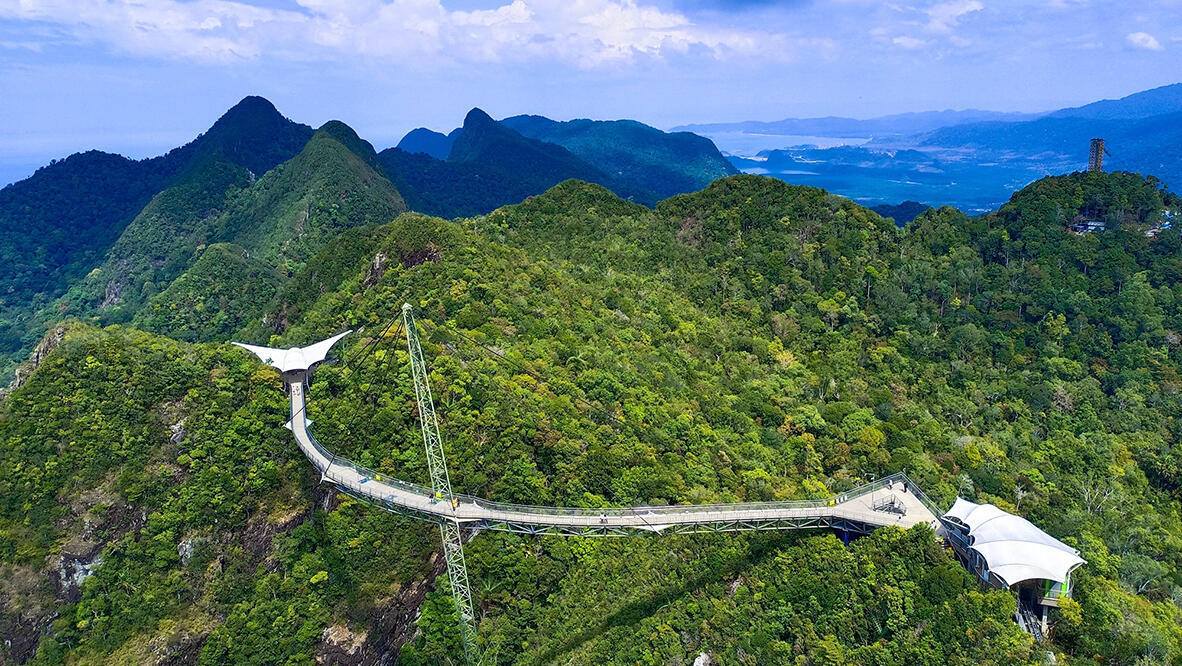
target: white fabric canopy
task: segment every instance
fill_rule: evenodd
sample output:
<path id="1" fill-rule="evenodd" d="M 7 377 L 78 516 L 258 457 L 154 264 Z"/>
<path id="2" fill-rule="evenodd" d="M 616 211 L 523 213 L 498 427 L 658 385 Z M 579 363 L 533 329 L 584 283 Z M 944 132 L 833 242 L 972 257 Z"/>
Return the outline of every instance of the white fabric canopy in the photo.
<path id="1" fill-rule="evenodd" d="M 958 497 L 954 504 L 945 515 L 967 526 L 969 547 L 981 555 L 990 571 L 1010 586 L 1031 579 L 1045 579 L 1064 584 L 1070 571 L 1084 563 L 1077 550 L 1061 542 L 1038 528 L 1024 518 L 1008 513 L 991 504 L 977 504 Z"/>
<path id="2" fill-rule="evenodd" d="M 318 363 L 323 361 L 331 347 L 344 336 L 353 331 L 349 330 L 325 340 L 305 347 L 297 347 L 289 349 L 278 349 L 235 342 L 231 343 L 253 353 L 265 363 L 278 369 L 281 373 L 296 370 L 306 370 Z"/>

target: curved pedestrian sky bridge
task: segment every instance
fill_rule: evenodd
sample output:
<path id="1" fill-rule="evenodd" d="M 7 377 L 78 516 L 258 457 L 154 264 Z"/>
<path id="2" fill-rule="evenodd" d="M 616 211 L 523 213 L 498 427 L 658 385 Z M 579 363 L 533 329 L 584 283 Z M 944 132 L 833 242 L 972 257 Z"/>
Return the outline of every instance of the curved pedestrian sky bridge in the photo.
<path id="1" fill-rule="evenodd" d="M 990 586 L 1015 587 L 1021 603 L 1043 605 L 1041 624 L 1045 631 L 1045 607 L 1070 594 L 1070 572 L 1085 562 L 1076 551 L 1027 522 L 992 505 L 978 505 L 959 498 L 946 515 L 901 472 L 825 499 L 717 504 L 581 508 L 508 504 L 452 492 L 424 361 L 410 304 L 403 305 L 403 316 L 431 482 L 430 487 L 397 479 L 342 458 L 320 444 L 312 434 L 306 411 L 306 392 L 312 368 L 325 359 L 331 347 L 350 331 L 306 347 L 276 349 L 234 342 L 281 372 L 290 400 L 290 419 L 287 424 L 302 452 L 326 481 L 348 495 L 387 510 L 439 524 L 469 664 L 478 662 L 474 611 L 464 562 L 460 530 L 500 530 L 531 534 L 601 536 L 795 529 L 834 529 L 845 539 L 886 526 L 907 528 L 923 523 L 945 536 L 961 561 Z M 1036 620 L 1019 611 L 1018 622 L 1035 632 Z M 1031 582 L 1040 580 L 1044 587 L 1032 589 Z"/>
<path id="2" fill-rule="evenodd" d="M 324 480 L 351 494 L 388 510 L 436 521 L 449 519 L 468 529 L 494 529 L 537 534 L 546 533 L 591 536 L 616 536 L 647 533 L 827 528 L 861 534 L 879 526 L 893 525 L 906 528 L 922 522 L 937 527 L 937 515 L 901 474 L 825 500 L 692 505 L 589 508 L 543 507 L 502 503 L 455 493 L 450 502 L 427 487 L 395 479 L 336 456 L 318 442 L 308 429 L 303 381 L 289 382 L 292 419 L 289 424 L 297 443 Z"/>
<path id="3" fill-rule="evenodd" d="M 502 503 L 452 492 L 450 499 L 435 489 L 394 478 L 340 457 L 319 443 L 311 432 L 306 412 L 306 391 L 309 368 L 324 360 L 330 346 L 346 334 L 303 348 L 281 350 L 237 343 L 282 372 L 290 399 L 291 419 L 288 423 L 301 450 L 325 480 L 353 496 L 392 511 L 432 521 L 451 521 L 466 529 L 494 529 L 536 534 L 558 534 L 592 536 L 782 529 L 828 528 L 859 535 L 889 524 L 906 529 L 921 522 L 937 529 L 939 511 L 904 474 L 897 474 L 826 499 L 693 505 L 582 508 L 570 507 L 544 507 Z"/>

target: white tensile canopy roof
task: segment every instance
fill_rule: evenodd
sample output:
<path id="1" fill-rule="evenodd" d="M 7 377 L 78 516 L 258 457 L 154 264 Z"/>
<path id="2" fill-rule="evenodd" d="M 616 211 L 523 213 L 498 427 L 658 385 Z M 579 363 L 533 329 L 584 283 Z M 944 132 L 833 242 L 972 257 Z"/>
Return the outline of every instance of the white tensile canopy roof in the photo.
<path id="1" fill-rule="evenodd" d="M 297 347 L 289 349 L 278 349 L 235 342 L 231 343 L 253 353 L 265 363 L 278 369 L 281 373 L 296 370 L 308 370 L 314 365 L 325 360 L 327 353 L 334 344 L 352 331 L 350 330 L 306 347 Z"/>
<path id="2" fill-rule="evenodd" d="M 991 504 L 977 504 L 959 497 L 944 517 L 955 519 L 968 527 L 969 546 L 983 557 L 990 572 L 996 575 L 1009 586 L 1031 579 L 1044 579 L 1065 583 L 1070 572 L 1084 562 L 1077 550 L 1061 542 L 1038 528 L 1024 518 L 1008 513 Z"/>

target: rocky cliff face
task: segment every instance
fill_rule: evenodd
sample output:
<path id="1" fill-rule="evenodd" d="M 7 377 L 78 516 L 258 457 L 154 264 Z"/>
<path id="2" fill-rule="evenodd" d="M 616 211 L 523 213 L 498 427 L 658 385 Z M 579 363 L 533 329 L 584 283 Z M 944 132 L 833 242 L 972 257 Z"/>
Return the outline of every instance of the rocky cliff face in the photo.
<path id="1" fill-rule="evenodd" d="M 440 551 L 430 555 L 430 574 L 401 587 L 394 596 L 379 605 L 372 617 L 372 622 L 368 630 L 352 630 L 337 624 L 326 628 L 316 649 L 317 664 L 344 666 L 389 666 L 396 664 L 401 648 L 415 638 L 418 631 L 416 625 L 423 601 L 437 579 L 445 573 L 446 563 Z"/>
<path id="2" fill-rule="evenodd" d="M 10 391 L 17 389 L 25 383 L 30 375 L 40 366 L 41 362 L 59 346 L 64 339 L 67 331 L 66 325 L 59 325 L 47 333 L 34 349 L 28 361 L 15 369 L 15 376 L 8 389 Z"/>

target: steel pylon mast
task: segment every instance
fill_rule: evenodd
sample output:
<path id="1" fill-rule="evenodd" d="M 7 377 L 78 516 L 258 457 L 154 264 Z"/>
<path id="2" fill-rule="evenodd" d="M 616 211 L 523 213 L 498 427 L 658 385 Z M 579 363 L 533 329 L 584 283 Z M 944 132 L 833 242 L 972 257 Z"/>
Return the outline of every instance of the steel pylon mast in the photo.
<path id="1" fill-rule="evenodd" d="M 405 328 L 424 443 L 432 486 L 436 502 L 447 502 L 454 510 L 456 503 L 451 487 L 437 418 L 429 385 L 426 364 L 422 353 L 412 307 L 408 302 L 402 308 Z M 480 660 L 476 638 L 474 606 L 466 568 L 459 525 L 455 519 L 442 518 L 439 522 L 453 598 L 459 616 L 461 637 L 466 659 L 469 664 L 474 666 Z"/>

